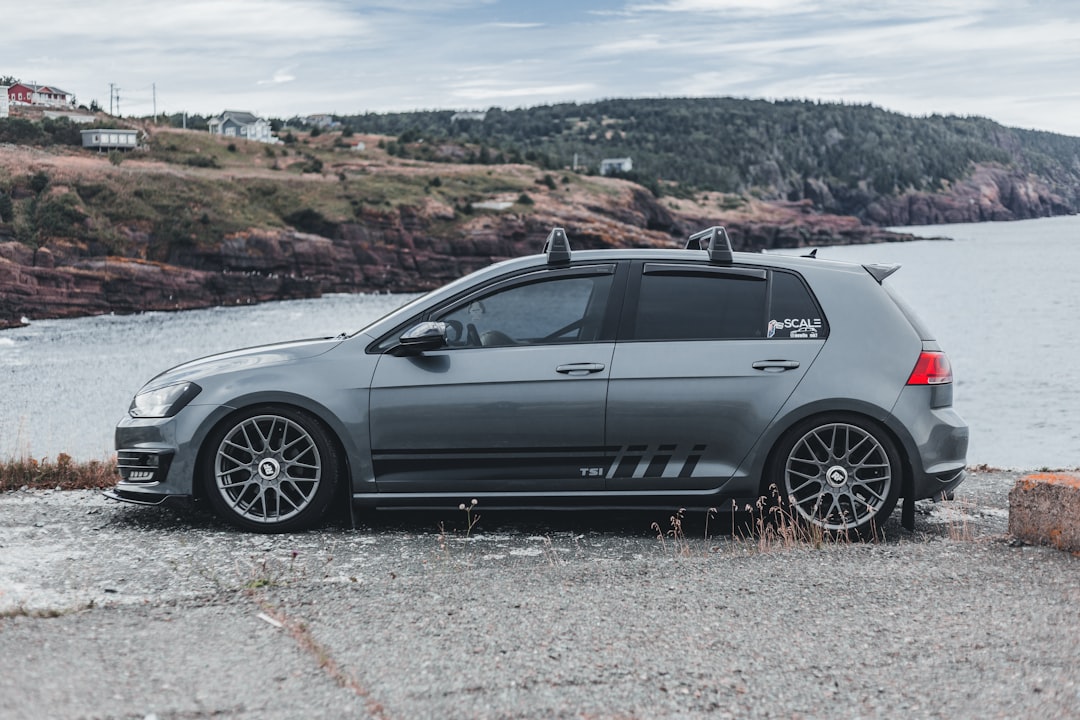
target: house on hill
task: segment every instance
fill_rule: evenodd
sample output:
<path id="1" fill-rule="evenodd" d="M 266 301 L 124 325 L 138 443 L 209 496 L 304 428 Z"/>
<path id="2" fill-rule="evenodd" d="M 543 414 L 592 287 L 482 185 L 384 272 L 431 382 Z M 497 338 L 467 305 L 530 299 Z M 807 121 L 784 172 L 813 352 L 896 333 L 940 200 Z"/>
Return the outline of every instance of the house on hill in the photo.
<path id="1" fill-rule="evenodd" d="M 9 115 L 9 100 L 7 92 L 8 86 L 0 86 L 0 118 L 7 118 Z"/>
<path id="2" fill-rule="evenodd" d="M 486 111 L 463 111 L 454 113 L 451 117 L 451 122 L 456 122 L 462 120 L 484 121 L 486 118 Z"/>
<path id="3" fill-rule="evenodd" d="M 82 147 L 96 149 L 100 151 L 109 150 L 133 150 L 138 148 L 138 131 L 133 129 L 96 128 L 81 131 L 82 141 Z"/>
<path id="4" fill-rule="evenodd" d="M 624 158 L 615 158 L 603 159 L 600 164 L 599 170 L 600 174 L 605 176 L 610 174 L 627 172 L 631 171 L 633 167 L 632 158 L 628 157 Z"/>
<path id="5" fill-rule="evenodd" d="M 335 129 L 341 126 L 340 122 L 335 120 L 332 114 L 315 114 L 307 116 L 304 120 L 308 125 L 322 129 Z"/>
<path id="6" fill-rule="evenodd" d="M 210 119 L 208 123 L 210 133 L 227 137 L 237 137 L 249 140 L 267 143 L 275 143 L 280 141 L 271 135 L 271 129 L 268 121 L 249 112 L 242 111 L 226 110 L 221 114 Z"/>
<path id="7" fill-rule="evenodd" d="M 7 87 L 6 93 L 9 103 L 13 105 L 27 105 L 53 107 L 70 107 L 74 105 L 74 96 L 56 87 L 19 82 Z"/>

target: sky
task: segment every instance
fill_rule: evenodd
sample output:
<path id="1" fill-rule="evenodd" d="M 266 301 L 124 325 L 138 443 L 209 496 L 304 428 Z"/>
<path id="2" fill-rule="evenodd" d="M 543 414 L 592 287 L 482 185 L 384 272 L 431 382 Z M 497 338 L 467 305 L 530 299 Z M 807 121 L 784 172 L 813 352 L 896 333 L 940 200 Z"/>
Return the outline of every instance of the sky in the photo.
<path id="1" fill-rule="evenodd" d="M 229 108 L 282 118 L 320 113 L 349 114 L 420 109 L 482 110 L 613 98 L 719 96 L 865 103 L 914 116 L 942 114 L 986 116 L 1005 125 L 1080 136 L 1080 1 L 1068 0 L 542 0 L 33 0 L 7 12 L 0 52 L 0 74 L 58 87 L 108 110 L 111 104 L 121 115 L 186 112 L 210 116 Z"/>

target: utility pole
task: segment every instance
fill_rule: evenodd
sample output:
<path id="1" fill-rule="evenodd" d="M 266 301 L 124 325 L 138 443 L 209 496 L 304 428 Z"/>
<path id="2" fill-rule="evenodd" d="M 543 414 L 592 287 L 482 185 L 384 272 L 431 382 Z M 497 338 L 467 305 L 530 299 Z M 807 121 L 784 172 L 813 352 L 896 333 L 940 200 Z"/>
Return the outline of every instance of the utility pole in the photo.
<path id="1" fill-rule="evenodd" d="M 114 83 L 109 83 L 110 93 L 110 109 L 109 114 L 114 116 L 114 97 L 115 99 L 115 116 L 120 116 L 120 111 L 119 96 L 120 88 L 116 87 Z"/>
<path id="2" fill-rule="evenodd" d="M 156 97 L 156 83 L 152 83 L 153 102 L 153 106 L 154 122 L 157 122 Z"/>

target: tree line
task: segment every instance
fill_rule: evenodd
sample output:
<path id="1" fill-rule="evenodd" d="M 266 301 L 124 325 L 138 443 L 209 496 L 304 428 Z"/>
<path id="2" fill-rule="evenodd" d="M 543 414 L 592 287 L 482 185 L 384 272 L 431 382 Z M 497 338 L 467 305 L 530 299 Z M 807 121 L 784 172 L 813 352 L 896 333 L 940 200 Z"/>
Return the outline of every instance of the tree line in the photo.
<path id="1" fill-rule="evenodd" d="M 1080 200 L 1080 139 L 1046 132 L 1008 128 L 986 118 L 950 116 L 911 117 L 869 105 L 788 100 L 774 101 L 727 98 L 679 98 L 675 99 L 615 99 L 583 104 L 566 103 L 511 110 L 490 108 L 482 119 L 461 119 L 452 110 L 360 114 L 338 118 L 354 131 L 395 136 L 398 152 L 427 152 L 429 159 L 439 159 L 433 148 L 454 143 L 476 147 L 489 158 L 532 162 L 549 169 L 572 167 L 576 156 L 580 168 L 595 169 L 602 158 L 631 156 L 638 180 L 653 181 L 670 192 L 709 190 L 756 195 L 771 199 L 804 197 L 807 181 L 822 181 L 835 195 L 858 194 L 864 203 L 867 195 L 895 195 L 910 191 L 938 191 L 967 176 L 977 162 L 1011 165 L 1045 178 L 1054 190 L 1076 203 Z"/>

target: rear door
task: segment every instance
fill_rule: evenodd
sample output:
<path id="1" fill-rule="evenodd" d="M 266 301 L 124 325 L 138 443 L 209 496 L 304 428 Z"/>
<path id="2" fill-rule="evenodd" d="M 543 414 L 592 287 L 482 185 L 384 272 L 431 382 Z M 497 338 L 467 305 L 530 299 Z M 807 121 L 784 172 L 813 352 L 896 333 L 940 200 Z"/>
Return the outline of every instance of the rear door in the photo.
<path id="1" fill-rule="evenodd" d="M 704 266 L 699 263 L 641 263 L 632 269 L 628 296 L 613 360 L 608 394 L 606 441 L 616 454 L 607 472 L 607 488 L 612 491 L 713 489 L 731 476 L 805 374 L 825 341 L 828 326 L 801 279 L 793 273 L 756 268 Z"/>
<path id="2" fill-rule="evenodd" d="M 427 493 L 593 491 L 604 489 L 604 409 L 617 315 L 609 311 L 616 264 L 590 266 L 539 271 L 488 287 L 430 314 L 430 318 L 449 324 L 449 347 L 417 357 L 381 356 L 376 369 L 370 395 L 371 444 L 378 491 Z"/>

